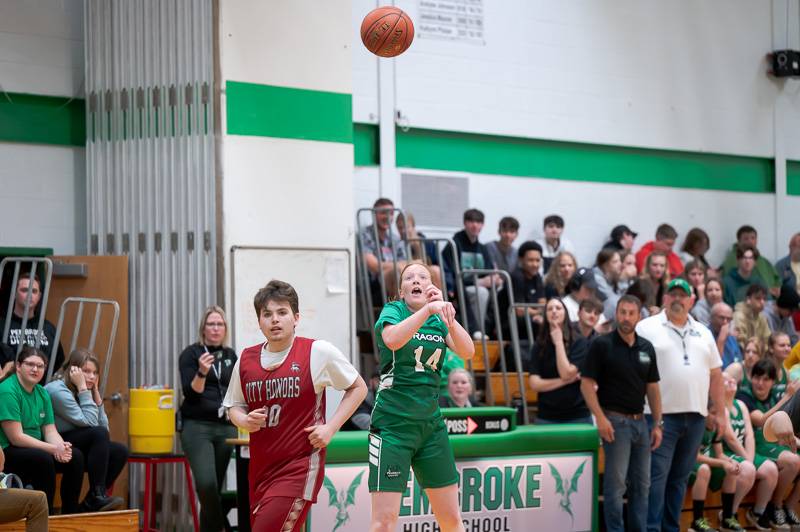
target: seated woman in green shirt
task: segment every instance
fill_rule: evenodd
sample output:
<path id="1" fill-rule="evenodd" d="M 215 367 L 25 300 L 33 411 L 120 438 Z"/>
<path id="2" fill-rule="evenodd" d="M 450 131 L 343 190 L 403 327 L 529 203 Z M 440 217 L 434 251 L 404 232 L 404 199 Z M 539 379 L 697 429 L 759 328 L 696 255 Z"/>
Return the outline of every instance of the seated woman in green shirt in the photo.
<path id="1" fill-rule="evenodd" d="M 41 351 L 27 345 L 20 351 L 15 364 L 15 374 L 0 383 L 0 444 L 6 455 L 6 472 L 18 475 L 24 484 L 44 492 L 47 496 L 49 510 L 52 515 L 56 472 L 62 473 L 61 489 L 62 513 L 77 513 L 84 468 L 84 455 L 62 439 L 55 427 L 53 409 L 49 395 L 39 383 L 47 367 L 48 359 Z"/>

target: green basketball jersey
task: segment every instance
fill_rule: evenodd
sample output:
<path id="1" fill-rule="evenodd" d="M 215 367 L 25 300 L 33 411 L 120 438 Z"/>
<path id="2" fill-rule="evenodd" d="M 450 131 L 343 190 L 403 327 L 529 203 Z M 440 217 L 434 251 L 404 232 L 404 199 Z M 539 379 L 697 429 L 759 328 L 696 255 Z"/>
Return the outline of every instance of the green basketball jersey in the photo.
<path id="1" fill-rule="evenodd" d="M 438 396 L 440 384 L 440 374 L 447 347 L 445 340 L 448 334 L 448 328 L 438 314 L 430 316 L 409 342 L 396 351 L 389 349 L 382 340 L 382 333 L 385 325 L 396 325 L 413 314 L 403 301 L 392 301 L 384 307 L 375 325 L 375 330 L 380 356 L 380 384 L 375 403 L 374 410 L 408 419 L 419 420 L 430 419 L 438 414 Z"/>
<path id="2" fill-rule="evenodd" d="M 780 365 L 779 370 L 780 374 L 772 389 L 772 393 L 776 401 L 780 399 L 784 395 L 788 382 L 788 376 L 786 371 L 784 367 Z"/>
<path id="3" fill-rule="evenodd" d="M 729 412 L 729 416 L 730 422 L 733 432 L 737 439 L 743 447 L 745 444 L 745 440 L 746 432 L 744 416 L 738 400 L 734 400 L 733 407 Z M 726 451 L 732 451 L 728 446 L 726 442 L 723 442 L 723 446 Z"/>

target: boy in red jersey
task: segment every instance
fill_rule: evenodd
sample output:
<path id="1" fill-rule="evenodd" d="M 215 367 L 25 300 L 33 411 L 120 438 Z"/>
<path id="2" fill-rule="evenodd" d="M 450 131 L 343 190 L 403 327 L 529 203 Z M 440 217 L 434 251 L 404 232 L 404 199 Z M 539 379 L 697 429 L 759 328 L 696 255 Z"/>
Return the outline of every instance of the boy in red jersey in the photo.
<path id="1" fill-rule="evenodd" d="M 325 448 L 335 433 L 352 414 L 365 397 L 367 390 L 365 382 L 343 354 L 329 342 L 295 336 L 295 329 L 300 317 L 297 293 L 292 286 L 282 281 L 272 280 L 255 295 L 254 302 L 260 328 L 267 340 L 263 343 L 245 349 L 236 363 L 223 405 L 235 425 L 250 432 L 250 450 L 249 481 L 251 529 L 258 532 L 298 531 L 302 528 L 311 504 L 315 502 L 324 477 Z M 325 389 L 328 385 L 346 392 L 329 423 L 325 421 Z"/>

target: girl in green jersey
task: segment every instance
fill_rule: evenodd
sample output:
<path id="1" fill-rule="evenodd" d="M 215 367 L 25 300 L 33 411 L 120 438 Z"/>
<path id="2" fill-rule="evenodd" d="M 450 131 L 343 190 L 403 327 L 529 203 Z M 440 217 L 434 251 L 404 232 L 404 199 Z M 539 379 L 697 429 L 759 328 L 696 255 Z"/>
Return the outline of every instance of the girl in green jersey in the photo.
<path id="1" fill-rule="evenodd" d="M 750 389 L 750 375 L 753 367 L 764 355 L 764 351 L 760 339 L 754 336 L 747 339 L 743 344 L 743 361 L 730 364 L 723 372 L 734 378 L 739 389 Z"/>
<path id="2" fill-rule="evenodd" d="M 455 319 L 455 309 L 451 303 L 443 301 L 442 292 L 433 284 L 430 269 L 420 262 L 411 262 L 403 268 L 400 278 L 399 300 L 390 302 L 384 307 L 375 325 L 380 357 L 381 379 L 372 414 L 369 441 L 369 488 L 372 495 L 371 531 L 393 531 L 396 527 L 402 496 L 407 487 L 410 468 L 429 499 L 433 512 L 442 531 L 455 532 L 464 530 L 459 507 L 457 476 L 454 458 L 438 403 L 442 357 L 448 347 L 464 359 L 471 359 L 474 353 L 474 345 L 468 333 Z"/>

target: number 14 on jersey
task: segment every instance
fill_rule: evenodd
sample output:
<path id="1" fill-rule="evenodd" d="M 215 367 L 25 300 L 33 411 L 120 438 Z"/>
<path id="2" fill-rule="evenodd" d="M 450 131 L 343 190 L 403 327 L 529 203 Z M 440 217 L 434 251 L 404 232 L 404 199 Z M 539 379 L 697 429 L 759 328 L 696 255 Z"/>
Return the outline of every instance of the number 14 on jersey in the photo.
<path id="1" fill-rule="evenodd" d="M 437 348 L 424 364 L 432 370 L 437 372 L 437 366 L 441 356 L 442 352 L 442 348 Z M 415 367 L 415 371 L 419 372 L 423 372 L 425 369 L 421 361 L 422 356 L 423 352 L 423 346 L 420 346 L 415 349 L 414 353 L 416 362 Z"/>

